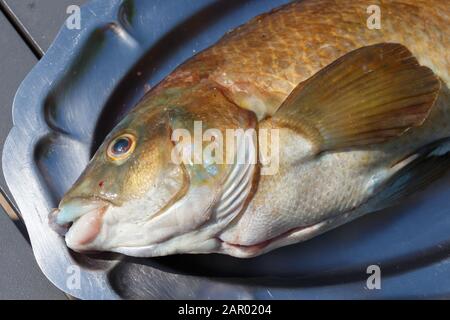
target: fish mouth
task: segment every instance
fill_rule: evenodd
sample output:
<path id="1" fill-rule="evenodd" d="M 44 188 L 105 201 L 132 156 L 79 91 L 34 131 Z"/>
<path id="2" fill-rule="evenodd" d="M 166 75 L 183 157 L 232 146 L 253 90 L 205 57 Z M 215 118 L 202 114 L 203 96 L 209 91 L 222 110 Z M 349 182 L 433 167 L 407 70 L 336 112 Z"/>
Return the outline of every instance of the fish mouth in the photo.
<path id="1" fill-rule="evenodd" d="M 107 201 L 96 199 L 75 198 L 63 204 L 58 208 L 50 212 L 49 217 L 49 225 L 55 232 L 64 237 L 69 248 L 76 250 L 83 250 L 96 239 L 100 232 L 103 222 L 103 217 L 110 205 Z"/>

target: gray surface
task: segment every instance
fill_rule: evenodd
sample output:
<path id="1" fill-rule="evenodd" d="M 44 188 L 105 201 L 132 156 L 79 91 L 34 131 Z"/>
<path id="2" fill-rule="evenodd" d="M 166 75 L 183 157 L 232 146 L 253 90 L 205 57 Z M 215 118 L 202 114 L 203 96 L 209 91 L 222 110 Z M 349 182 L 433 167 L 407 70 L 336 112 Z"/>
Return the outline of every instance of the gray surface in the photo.
<path id="1" fill-rule="evenodd" d="M 0 209 L 0 299 L 66 299 L 65 295 L 49 282 L 42 273 L 36 263 L 30 246 L 16 229 L 13 223 L 4 212 Z"/>
<path id="2" fill-rule="evenodd" d="M 3 14 L 0 11 L 0 152 L 2 152 L 5 139 L 12 126 L 12 115 L 11 110 L 15 93 L 18 87 L 27 74 L 36 63 L 38 61 L 19 36 Z M 2 172 L 0 175 L 0 187 L 8 193 Z"/>
<path id="3" fill-rule="evenodd" d="M 4 211 L 0 207 L 0 299 L 65 299 L 65 295 L 50 283 L 41 272 L 33 256 L 30 246 Z M 4 141 L 12 125 L 11 109 L 15 93 L 19 85 L 37 61 L 36 58 L 3 14 L 0 11 L 0 151 L 3 150 Z M 3 174 L 0 173 L 0 187 L 7 192 Z"/>
<path id="4" fill-rule="evenodd" d="M 9 15 L 16 28 L 7 20 L 4 14 L 0 12 L 0 73 L 0 154 L 2 153 L 4 141 L 8 133 L 12 127 L 11 110 L 14 96 L 20 84 L 30 70 L 38 61 L 36 57 L 14 28 L 21 30 L 22 35 L 37 52 L 38 58 L 46 51 L 57 34 L 59 30 L 68 16 L 66 12 L 68 6 L 73 4 L 77 5 L 81 5 L 89 1 L 87 0 L 0 0 L 0 4 Z M 3 173 L 0 173 L 0 187 L 8 198 L 14 203 L 5 182 Z"/>
<path id="5" fill-rule="evenodd" d="M 87 2 L 87 0 L 1 0 L 14 14 L 17 21 L 24 29 L 41 52 L 46 52 L 55 37 L 61 26 L 67 17 L 66 10 L 69 5 L 81 5 Z"/>

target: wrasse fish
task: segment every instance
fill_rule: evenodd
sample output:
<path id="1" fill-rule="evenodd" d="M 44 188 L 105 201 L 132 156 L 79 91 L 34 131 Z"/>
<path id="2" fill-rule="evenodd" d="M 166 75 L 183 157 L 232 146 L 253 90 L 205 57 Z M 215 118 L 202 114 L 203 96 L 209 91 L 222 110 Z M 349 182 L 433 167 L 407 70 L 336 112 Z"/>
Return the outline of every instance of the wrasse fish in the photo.
<path id="1" fill-rule="evenodd" d="M 55 229 L 65 231 L 66 244 L 75 251 L 111 251 L 133 256 L 146 257 L 185 253 L 220 253 L 243 258 L 259 255 L 276 248 L 306 240 L 358 217 L 391 206 L 441 176 L 450 165 L 450 54 L 450 8 L 444 0 L 364 1 L 307 0 L 291 3 L 254 19 L 224 36 L 218 43 L 195 56 L 179 67 L 149 93 L 110 133 L 81 176 L 48 218 Z M 173 150 L 183 142 L 171 138 L 178 129 L 195 135 L 195 124 L 199 121 L 205 129 L 214 129 L 225 136 L 226 129 L 254 130 L 255 134 L 226 150 L 226 154 L 243 152 L 246 161 L 230 163 L 173 161 Z M 269 132 L 269 141 L 278 141 L 278 168 L 272 175 L 263 174 L 260 132 Z M 381 29 L 370 29 L 367 25 L 367 7 L 375 4 L 381 8 Z"/>

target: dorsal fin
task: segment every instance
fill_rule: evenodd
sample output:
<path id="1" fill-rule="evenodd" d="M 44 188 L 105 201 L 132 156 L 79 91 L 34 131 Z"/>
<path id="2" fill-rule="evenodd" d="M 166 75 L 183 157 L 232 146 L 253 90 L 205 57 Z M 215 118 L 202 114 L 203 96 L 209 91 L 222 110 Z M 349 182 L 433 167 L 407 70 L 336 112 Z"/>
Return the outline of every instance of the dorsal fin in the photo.
<path id="1" fill-rule="evenodd" d="M 293 91 L 273 117 L 276 123 L 300 132 L 312 140 L 320 151 L 379 143 L 400 135 L 412 127 L 419 126 L 425 121 L 438 95 L 440 88 L 440 81 L 429 68 L 420 65 L 408 49 L 399 44 L 383 43 L 358 49 L 345 55 L 320 71 Z"/>

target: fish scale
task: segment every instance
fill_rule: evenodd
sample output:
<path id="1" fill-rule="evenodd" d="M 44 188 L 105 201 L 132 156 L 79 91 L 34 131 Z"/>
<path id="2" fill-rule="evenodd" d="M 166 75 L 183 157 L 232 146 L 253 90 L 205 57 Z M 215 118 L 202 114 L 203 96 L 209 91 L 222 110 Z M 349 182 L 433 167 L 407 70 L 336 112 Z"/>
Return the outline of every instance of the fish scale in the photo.
<path id="1" fill-rule="evenodd" d="M 293 69 L 287 74 L 286 70 L 270 64 L 271 68 L 267 69 L 268 61 L 248 60 L 237 70 L 227 55 L 227 43 L 213 49 L 214 54 L 227 56 L 229 63 L 221 66 L 229 77 L 235 77 L 235 83 L 244 80 L 254 83 L 268 91 L 280 93 L 281 101 L 292 91 L 274 85 L 271 79 L 280 77 L 286 79 L 286 83 L 295 84 L 303 81 L 332 61 L 349 51 L 365 45 L 382 42 L 397 42 L 405 44 L 422 64 L 429 66 L 448 84 L 449 78 L 450 59 L 448 52 L 450 35 L 449 28 L 441 31 L 444 35 L 434 31 L 441 22 L 449 22 L 448 9 L 443 7 L 443 2 L 435 1 L 404 1 L 369 2 L 365 1 L 337 1 L 341 6 L 334 6 L 332 1 L 323 1 L 321 6 L 312 1 L 294 3 L 271 15 L 256 19 L 259 23 L 259 33 L 276 34 L 269 47 L 269 56 L 272 62 L 287 51 L 292 64 L 302 66 Z M 441 95 L 434 112 L 424 127 L 386 146 L 381 151 L 377 149 L 355 155 L 347 152 L 335 153 L 336 161 L 324 157 L 335 169 L 330 172 L 324 171 L 324 163 L 318 162 L 315 168 L 291 170 L 289 174 L 272 177 L 262 177 L 259 190 L 244 216 L 221 235 L 222 239 L 231 243 L 253 245 L 283 233 L 295 226 L 307 225 L 321 219 L 312 208 L 324 213 L 331 209 L 330 215 L 349 211 L 368 200 L 371 196 L 366 187 L 373 173 L 363 172 L 363 178 L 353 176 L 361 162 L 374 172 L 372 164 L 377 163 L 381 166 L 394 162 L 421 145 L 450 135 L 448 109 L 450 102 L 449 96 Z M 378 3 L 381 7 L 383 17 L 381 30 L 369 30 L 366 25 L 366 10 L 369 5 Z M 319 180 L 326 179 L 328 186 L 337 191 L 329 199 L 313 199 L 322 188 L 304 184 L 305 177 Z M 242 48 L 241 54 L 245 57 L 251 49 L 245 50 L 247 42 L 244 38 L 254 30 L 248 26 L 247 30 L 237 29 L 233 38 L 234 45 Z M 264 76 L 271 72 L 276 75 L 263 80 L 245 68 L 263 71 Z M 288 32 L 290 40 L 295 39 L 286 46 L 287 42 L 275 40 Z M 265 225 L 260 221 L 272 221 L 271 232 L 267 235 Z M 306 30 L 298 27 L 302 16 L 307 22 Z M 304 213 L 315 217 L 314 221 L 304 221 Z M 279 24 L 276 32 L 272 31 L 274 20 Z M 297 194 L 285 194 L 291 190 L 302 190 Z M 319 203 L 320 209 L 310 207 L 311 203 Z M 314 11 L 314 23 L 305 19 L 312 16 Z M 338 171 L 348 174 L 343 178 L 339 177 Z M 294 204 L 288 205 L 293 197 L 298 199 Z M 345 190 L 346 181 L 351 181 L 351 185 Z M 314 56 L 305 56 L 304 52 L 312 52 Z M 290 139 L 299 140 L 293 132 Z M 396 13 L 389 17 L 386 12 Z M 331 49 L 324 52 L 323 47 Z M 437 18 L 430 21 L 430 16 Z M 435 123 L 442 123 L 438 128 Z M 342 168 L 343 163 L 349 166 Z M 372 161 L 364 161 L 368 157 Z M 337 22 L 345 21 L 344 25 Z M 395 153 L 388 152 L 395 149 Z"/>
<path id="2" fill-rule="evenodd" d="M 422 127 L 412 130 L 401 137 L 382 146 L 376 145 L 365 150 L 341 151 L 324 154 L 320 159 L 306 165 L 293 165 L 295 160 L 286 155 L 281 155 L 280 171 L 278 175 L 261 177 L 258 191 L 241 219 L 237 220 L 221 235 L 221 239 L 230 243 L 238 243 L 249 246 L 264 242 L 268 238 L 266 225 L 267 221 L 271 221 L 269 239 L 286 232 L 296 226 L 308 226 L 327 217 L 349 212 L 368 201 L 373 195 L 369 186 L 372 178 L 380 169 L 389 167 L 420 147 L 442 138 L 450 137 L 450 95 L 447 88 L 440 96 L 429 117 Z M 280 141 L 280 145 L 287 145 L 288 143 L 301 144 L 304 139 L 291 131 Z M 324 188 L 333 190 L 331 194 L 324 193 Z"/>
<path id="3" fill-rule="evenodd" d="M 271 115 L 295 87 L 321 69 L 349 51 L 372 44 L 384 42 L 403 43 L 422 64 L 429 67 L 448 84 L 450 77 L 449 73 L 450 59 L 447 48 L 450 44 L 450 33 L 449 28 L 442 30 L 442 26 L 448 26 L 450 18 L 445 1 L 434 0 L 430 1 L 417 0 L 387 1 L 326 1 L 302 1 L 294 2 L 270 14 L 265 14 L 234 30 L 212 47 L 200 53 L 177 70 L 160 85 L 164 87 L 177 86 L 186 81 L 186 77 L 177 77 L 177 74 L 193 74 L 201 70 L 205 72 L 199 77 L 209 77 L 233 91 L 240 91 L 239 85 L 232 89 L 226 82 L 250 84 L 263 91 L 266 102 L 275 99 L 276 103 L 269 107 Z M 382 13 L 382 29 L 369 30 L 367 26 L 367 8 L 371 5 L 379 5 Z M 433 32 L 438 28 L 441 32 Z M 250 109 L 250 105 L 243 106 Z M 249 95 L 256 94 L 250 91 Z"/>
<path id="4" fill-rule="evenodd" d="M 297 1 L 257 17 L 225 35 L 218 43 L 195 56 L 179 67 L 151 91 L 105 140 L 84 173 L 62 200 L 59 208 L 52 213 L 51 219 L 74 222 L 65 239 L 68 246 L 77 251 L 104 250 L 145 257 L 184 253 L 220 253 L 246 258 L 261 254 L 282 246 L 306 240 L 365 214 L 379 210 L 423 187 L 444 172 L 450 164 L 450 95 L 448 86 L 450 79 L 450 7 L 442 0 L 320 0 Z M 230 128 L 268 129 L 271 135 L 276 129 L 280 134 L 278 172 L 265 176 L 260 166 L 248 163 L 217 165 L 213 175 L 202 164 L 184 165 L 169 163 L 171 148 L 182 143 L 170 140 L 169 134 L 180 128 L 192 133 L 195 121 L 202 121 L 205 128 L 217 128 L 223 133 Z M 124 133 L 134 138 L 135 151 L 120 157 L 120 164 L 104 155 Z M 381 29 L 369 29 L 367 7 L 377 4 L 381 10 Z M 114 183 L 99 183 L 112 177 L 118 177 Z M 232 177 L 242 177 L 238 184 Z"/>

